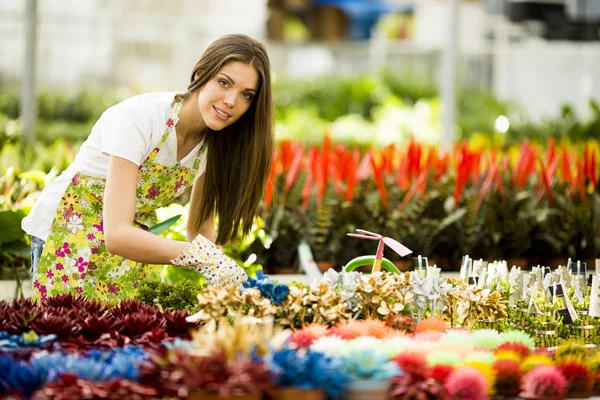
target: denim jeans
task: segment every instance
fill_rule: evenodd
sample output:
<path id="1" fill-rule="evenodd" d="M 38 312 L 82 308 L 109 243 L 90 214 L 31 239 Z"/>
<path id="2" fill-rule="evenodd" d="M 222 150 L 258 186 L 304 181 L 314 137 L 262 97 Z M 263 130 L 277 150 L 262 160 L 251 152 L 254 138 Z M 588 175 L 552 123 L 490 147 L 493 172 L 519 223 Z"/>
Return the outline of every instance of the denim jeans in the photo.
<path id="1" fill-rule="evenodd" d="M 34 236 L 30 236 L 31 240 L 31 276 L 32 280 L 33 280 L 39 263 L 45 242 L 45 241 Z"/>

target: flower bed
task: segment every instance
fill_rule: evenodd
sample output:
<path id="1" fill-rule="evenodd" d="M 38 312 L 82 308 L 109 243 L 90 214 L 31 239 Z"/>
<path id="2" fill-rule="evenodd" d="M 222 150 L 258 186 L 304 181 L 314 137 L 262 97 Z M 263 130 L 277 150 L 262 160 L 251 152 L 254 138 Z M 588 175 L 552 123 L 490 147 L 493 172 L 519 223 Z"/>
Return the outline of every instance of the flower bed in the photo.
<path id="1" fill-rule="evenodd" d="M 0 394 L 37 398 L 211 398 L 210 396 L 278 399 L 291 394 L 290 389 L 302 389 L 301 395 L 324 395 L 334 398 L 443 398 L 487 398 L 494 395 L 539 398 L 587 397 L 600 388 L 600 360 L 594 332 L 580 333 L 598 324 L 596 313 L 600 293 L 593 287 L 600 284 L 598 275 L 592 275 L 591 290 L 582 287 L 578 275 L 565 270 L 524 272 L 515 267 L 509 272 L 504 263 L 471 266 L 467 258 L 462 276 L 478 283 L 469 285 L 462 279 L 441 279 L 437 267 L 396 275 L 389 273 L 364 274 L 328 271 L 322 281 L 309 286 L 297 283 L 281 285 L 260 273 L 243 287 L 206 287 L 198 294 L 193 315 L 186 310 L 161 309 L 136 300 L 105 304 L 70 295 L 57 296 L 39 304 L 29 300 L 0 303 Z M 529 290 L 530 299 L 526 306 L 523 284 L 533 287 L 540 283 L 541 291 Z M 564 310 L 572 308 L 578 316 L 569 324 Z M 552 300 L 543 299 L 549 287 Z M 551 280 L 556 276 L 563 278 L 558 285 Z"/>

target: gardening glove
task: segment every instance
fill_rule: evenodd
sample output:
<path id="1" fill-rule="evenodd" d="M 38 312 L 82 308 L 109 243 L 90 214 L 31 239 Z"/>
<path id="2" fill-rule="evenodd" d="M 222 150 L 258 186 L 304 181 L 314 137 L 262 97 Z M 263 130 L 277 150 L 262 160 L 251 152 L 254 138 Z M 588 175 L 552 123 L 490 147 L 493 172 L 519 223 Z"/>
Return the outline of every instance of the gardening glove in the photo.
<path id="1" fill-rule="evenodd" d="M 172 264 L 181 267 L 192 269 L 202 274 L 205 279 L 212 285 L 223 285 L 231 283 L 241 286 L 247 280 L 247 276 L 242 268 L 230 258 L 225 255 L 222 250 L 209 240 L 199 233 L 194 240 L 187 246 L 177 259 L 171 260 Z"/>

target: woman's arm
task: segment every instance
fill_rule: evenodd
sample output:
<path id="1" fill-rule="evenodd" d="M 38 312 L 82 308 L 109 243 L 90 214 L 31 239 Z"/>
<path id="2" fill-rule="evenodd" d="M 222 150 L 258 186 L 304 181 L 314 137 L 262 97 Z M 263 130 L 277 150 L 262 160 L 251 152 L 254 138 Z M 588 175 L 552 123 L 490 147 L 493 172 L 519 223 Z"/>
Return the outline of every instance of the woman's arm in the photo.
<path id="1" fill-rule="evenodd" d="M 103 218 L 105 241 L 107 251 L 133 261 L 151 264 L 168 264 L 179 256 L 188 244 L 187 242 L 176 241 L 167 239 L 133 226 L 136 206 L 136 187 L 138 175 L 138 166 L 130 161 L 110 155 L 104 198 Z"/>
<path id="2" fill-rule="evenodd" d="M 201 201 L 204 188 L 205 174 L 202 174 L 195 182 L 192 189 L 192 193 L 190 203 L 190 209 L 186 231 L 187 233 L 187 240 L 191 242 L 196 236 L 199 233 L 214 243 L 216 240 L 216 234 L 214 222 L 214 214 L 206 221 L 201 225 L 200 230 L 196 233 L 196 218 L 192 217 L 197 209 Z"/>

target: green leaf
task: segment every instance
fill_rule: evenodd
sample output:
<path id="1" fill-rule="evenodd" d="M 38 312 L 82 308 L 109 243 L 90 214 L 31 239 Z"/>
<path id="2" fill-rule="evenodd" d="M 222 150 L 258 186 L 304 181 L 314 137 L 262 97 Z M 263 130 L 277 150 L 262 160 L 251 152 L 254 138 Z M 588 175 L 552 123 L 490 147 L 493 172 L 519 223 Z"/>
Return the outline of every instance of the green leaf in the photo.
<path id="1" fill-rule="evenodd" d="M 173 217 L 172 217 L 149 228 L 148 231 L 157 235 L 158 235 L 170 228 L 172 226 L 180 219 L 181 215 L 177 215 Z"/>
<path id="2" fill-rule="evenodd" d="M 32 170 L 30 171 L 26 171 L 18 175 L 20 179 L 25 179 L 40 184 L 44 184 L 46 174 L 42 171 L 36 170 Z"/>
<path id="3" fill-rule="evenodd" d="M 0 211 L 0 227 L 3 227 L 0 230 L 0 245 L 12 242 L 25 242 L 25 232 L 21 228 L 21 222 L 25 215 L 24 211 L 18 210 L 11 210 L 7 211 Z"/>
<path id="4" fill-rule="evenodd" d="M 25 259 L 29 259 L 31 256 L 31 247 L 26 243 L 22 240 L 8 243 L 4 243 L 2 247 L 3 247 L 2 252 L 10 254 L 19 258 Z"/>

